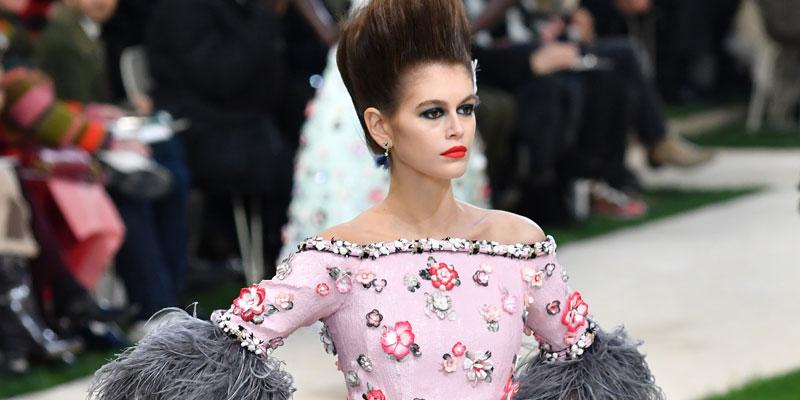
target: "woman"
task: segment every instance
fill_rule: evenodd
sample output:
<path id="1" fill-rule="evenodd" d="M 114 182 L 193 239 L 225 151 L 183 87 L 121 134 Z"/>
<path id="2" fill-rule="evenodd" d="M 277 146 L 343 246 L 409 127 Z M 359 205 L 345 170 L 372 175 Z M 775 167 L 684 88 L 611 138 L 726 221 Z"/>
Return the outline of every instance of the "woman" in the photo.
<path id="1" fill-rule="evenodd" d="M 308 108 L 308 117 L 302 129 L 294 174 L 292 199 L 288 211 L 288 221 L 283 230 L 284 244 L 281 254 L 281 259 L 296 250 L 296 243 L 313 234 L 333 225 L 348 221 L 370 207 L 380 202 L 386 195 L 390 178 L 386 171 L 375 167 L 375 161 L 364 145 L 364 138 L 349 96 L 336 65 L 335 49 L 331 51 L 327 69 L 323 75 L 322 85 Z M 453 182 L 454 192 L 456 198 L 481 207 L 488 206 L 489 188 L 485 172 L 486 160 L 480 147 L 477 145 L 473 147 L 466 174 Z M 361 8 L 366 0 L 354 1 L 354 9 Z M 337 207 L 329 206 L 337 203 Z"/>
<path id="2" fill-rule="evenodd" d="M 300 242 L 298 251 L 279 265 L 277 278 L 244 288 L 228 310 L 215 312 L 211 324 L 178 311 L 135 347 L 99 371 L 92 391 L 98 399 L 145 398 L 284 399 L 292 395 L 292 382 L 272 353 L 291 332 L 321 319 L 325 324 L 321 337 L 327 351 L 336 354 L 348 388 L 348 399 L 636 399 L 662 399 L 643 358 L 621 330 L 607 334 L 591 321 L 581 294 L 568 288 L 566 275 L 554 256 L 556 243 L 531 221 L 513 214 L 474 207 L 454 199 L 451 180 L 465 173 L 475 134 L 476 89 L 468 23 L 460 0 L 375 0 L 354 15 L 341 33 L 337 62 L 372 151 L 389 157 L 391 184 L 387 198 L 354 219 Z M 537 336 L 541 353 L 514 370 L 523 332 Z M 444 239 L 394 240 L 399 237 Z"/>

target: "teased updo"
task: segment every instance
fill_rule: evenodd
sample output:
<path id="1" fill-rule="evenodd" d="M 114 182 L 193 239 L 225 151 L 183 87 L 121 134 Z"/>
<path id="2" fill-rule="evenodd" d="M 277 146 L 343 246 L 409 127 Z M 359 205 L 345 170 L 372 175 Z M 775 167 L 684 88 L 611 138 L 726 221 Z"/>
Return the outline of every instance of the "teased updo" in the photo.
<path id="1" fill-rule="evenodd" d="M 369 146 L 373 153 L 383 153 L 383 148 L 371 138 L 363 116 L 366 109 L 372 106 L 389 115 L 395 112 L 401 93 L 400 83 L 402 75 L 417 65 L 435 62 L 464 65 L 468 72 L 471 68 L 470 47 L 471 43 L 470 28 L 462 0 L 371 0 L 369 4 L 354 13 L 345 24 L 342 30 L 337 53 L 337 66 L 353 102 Z"/>

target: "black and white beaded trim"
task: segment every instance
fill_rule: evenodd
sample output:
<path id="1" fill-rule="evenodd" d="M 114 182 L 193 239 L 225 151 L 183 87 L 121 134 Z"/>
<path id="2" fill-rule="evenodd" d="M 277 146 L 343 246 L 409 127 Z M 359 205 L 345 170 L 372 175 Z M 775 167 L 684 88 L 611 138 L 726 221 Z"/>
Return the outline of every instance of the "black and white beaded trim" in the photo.
<path id="1" fill-rule="evenodd" d="M 540 347 L 539 355 L 545 362 L 550 363 L 558 361 L 579 359 L 584 353 L 593 343 L 597 334 L 598 328 L 597 324 L 590 320 L 588 320 L 588 327 L 585 332 L 581 335 L 575 343 L 565 349 L 555 352 L 548 351 L 544 348 Z"/>
<path id="2" fill-rule="evenodd" d="M 272 349 L 267 346 L 265 341 L 257 337 L 250 331 L 243 326 L 232 321 L 232 312 L 223 310 L 216 310 L 210 318 L 212 322 L 226 334 L 240 342 L 242 347 L 255 354 L 260 355 L 264 354 L 269 355 Z"/>
<path id="3" fill-rule="evenodd" d="M 307 238 L 298 244 L 298 251 L 313 250 L 322 251 L 350 257 L 375 259 L 379 257 L 401 252 L 418 253 L 437 251 L 465 252 L 471 254 L 482 254 L 504 256 L 513 258 L 528 259 L 540 256 L 555 254 L 557 244 L 552 236 L 548 236 L 544 241 L 530 244 L 502 244 L 497 242 L 481 240 L 470 240 L 457 238 L 408 240 L 402 239 L 391 242 L 381 242 L 365 244 L 355 244 L 347 241 L 317 237 Z"/>

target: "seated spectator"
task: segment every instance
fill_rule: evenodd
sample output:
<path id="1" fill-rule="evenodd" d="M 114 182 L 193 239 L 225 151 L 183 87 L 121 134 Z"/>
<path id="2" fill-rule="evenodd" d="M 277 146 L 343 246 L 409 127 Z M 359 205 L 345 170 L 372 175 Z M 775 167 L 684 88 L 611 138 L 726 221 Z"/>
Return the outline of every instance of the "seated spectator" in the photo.
<path id="1" fill-rule="evenodd" d="M 479 60 L 481 88 L 492 87 L 514 94 L 517 105 L 513 142 L 504 145 L 520 149 L 519 170 L 516 180 L 517 202 L 509 208 L 548 224 L 568 223 L 574 216 L 567 200 L 572 182 L 577 177 L 587 176 L 605 180 L 615 166 L 611 154 L 622 154 L 625 146 L 625 131 L 622 126 L 623 117 L 607 114 L 591 115 L 595 129 L 591 132 L 601 143 L 595 147 L 579 147 L 579 135 L 588 124 L 584 109 L 592 106 L 591 99 L 601 96 L 611 104 L 623 102 L 625 93 L 615 89 L 613 84 L 598 85 L 593 82 L 610 82 L 607 71 L 595 71 L 591 74 L 571 73 L 580 61 L 579 49 L 573 45 L 552 40 L 544 41 L 531 36 L 519 39 L 506 23 L 506 10 L 514 1 L 496 0 L 477 8 L 474 29 L 491 28 L 477 33 L 473 55 Z M 623 85 L 621 79 L 615 79 L 616 84 Z M 631 201 L 632 206 L 641 204 Z M 541 193 L 552 194 L 545 197 Z"/>
<path id="2" fill-rule="evenodd" d="M 528 111 L 520 113 L 518 137 L 523 147 L 531 149 L 531 176 L 535 181 L 524 184 L 533 196 L 542 190 L 556 190 L 569 177 L 583 176 L 606 181 L 618 189 L 638 188 L 638 180 L 624 165 L 627 132 L 631 128 L 647 147 L 650 162 L 654 165 L 667 164 L 683 166 L 697 165 L 708 160 L 710 155 L 667 133 L 665 118 L 653 85 L 644 77 L 639 61 L 628 40 L 597 38 L 593 28 L 593 18 L 587 11 L 580 9 L 572 13 L 569 18 L 548 14 L 553 9 L 533 8 L 526 2 L 509 15 L 510 27 L 496 24 L 490 33 L 482 32 L 477 35 L 478 41 L 492 44 L 475 48 L 474 53 L 481 62 L 484 82 L 517 93 L 519 107 Z M 485 4 L 483 15 L 475 20 L 476 30 L 494 25 L 485 15 L 494 13 L 494 19 L 504 19 L 501 12 L 517 2 L 509 0 L 494 0 Z M 632 216 L 643 212 L 642 204 L 634 201 L 618 201 L 626 197 L 614 195 L 615 213 Z M 598 191 L 599 197 L 607 197 L 608 190 Z M 541 186 L 545 176 L 551 183 Z M 583 63 L 598 60 L 588 67 Z M 550 210 L 547 215 L 559 214 Z M 527 86 L 527 95 L 521 92 Z M 537 205 L 535 209 L 549 208 Z"/>
<path id="3" fill-rule="evenodd" d="M 184 285 L 187 260 L 186 238 L 187 234 L 186 208 L 189 180 L 183 159 L 183 146 L 178 136 L 151 144 L 129 143 L 127 148 L 152 157 L 159 165 L 171 172 L 171 183 L 167 193 L 155 198 L 141 198 L 137 193 L 110 186 L 109 191 L 124 221 L 127 236 L 116 258 L 116 271 L 124 282 L 130 302 L 139 307 L 138 317 L 143 321 L 161 308 L 178 306 Z M 100 36 L 102 24 L 110 18 L 115 10 L 116 0 L 64 0 L 56 10 L 54 17 L 42 34 L 36 50 L 36 59 L 40 68 L 53 76 L 58 98 L 89 103 L 104 103 L 110 100 L 110 93 L 105 54 Z M 115 107 L 102 106 L 99 113 L 113 122 Z"/>
<path id="4" fill-rule="evenodd" d="M 105 52 L 100 37 L 102 25 L 113 14 L 117 0 L 64 0 L 54 11 L 52 19 L 42 33 L 36 48 L 35 57 L 37 66 L 50 75 L 55 83 L 57 96 L 61 99 L 73 100 L 85 103 L 97 103 L 108 102 L 111 96 L 105 60 Z"/>
<path id="5" fill-rule="evenodd" d="M 580 2 L 598 18 L 597 29 L 601 37 L 632 33 L 630 26 L 645 26 L 649 49 L 658 61 L 655 77 L 660 92 L 670 104 L 702 104 L 725 99 L 749 89 L 746 78 L 728 50 L 728 36 L 741 1 L 737 0 L 584 0 Z M 636 21 L 638 25 L 631 25 L 628 21 Z"/>
<path id="6" fill-rule="evenodd" d="M 23 172 L 20 177 L 31 211 L 33 233 L 40 244 L 38 255 L 29 260 L 22 258 L 4 259 L 0 279 L 3 284 L 26 288 L 30 293 L 20 298 L 18 306 L 7 303 L 0 308 L 4 321 L 0 336 L 0 347 L 11 346 L 7 353 L 8 368 L 16 372 L 25 372 L 30 357 L 63 358 L 80 349 L 80 342 L 59 340 L 59 335 L 81 335 L 93 346 L 119 346 L 124 344 L 113 321 L 123 314 L 99 307 L 88 291 L 85 278 L 98 275 L 108 264 L 121 240 L 122 230 L 112 204 L 105 198 L 94 198 L 93 211 L 109 210 L 101 224 L 110 229 L 109 235 L 95 230 L 82 244 L 104 242 L 104 249 L 96 247 L 94 252 L 81 256 L 64 247 L 78 245 L 82 239 L 64 234 L 66 225 L 61 208 L 54 202 L 50 184 L 80 180 L 81 185 L 59 185 L 62 189 L 67 186 L 81 193 L 103 193 L 97 178 L 94 183 L 89 183 L 96 171 L 91 164 L 78 162 L 72 156 L 68 162 L 62 155 L 85 155 L 85 159 L 108 143 L 105 129 L 101 124 L 86 118 L 72 107 L 55 99 L 52 82 L 41 72 L 18 68 L 4 75 L 1 86 L 4 99 L 0 121 L 0 156 L 12 159 Z M 41 149 L 73 147 L 69 152 L 58 152 L 62 162 L 53 161 L 56 151 Z M 36 294 L 46 302 L 37 306 Z M 89 212 L 84 218 L 98 216 Z"/>

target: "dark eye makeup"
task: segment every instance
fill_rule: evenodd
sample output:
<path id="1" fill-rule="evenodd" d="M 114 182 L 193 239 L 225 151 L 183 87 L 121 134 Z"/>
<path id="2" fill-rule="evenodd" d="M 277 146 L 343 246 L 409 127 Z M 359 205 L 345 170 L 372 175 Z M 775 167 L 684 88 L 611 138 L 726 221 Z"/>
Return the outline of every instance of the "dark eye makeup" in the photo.
<path id="1" fill-rule="evenodd" d="M 421 112 L 420 115 L 423 118 L 433 120 L 440 118 L 446 115 L 446 111 L 441 107 L 434 107 Z M 479 105 L 475 103 L 467 103 L 458 107 L 457 112 L 461 115 L 465 116 L 469 116 L 473 115 L 474 111 Z"/>

